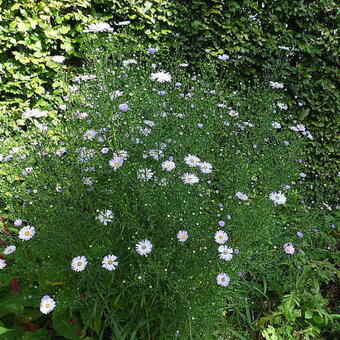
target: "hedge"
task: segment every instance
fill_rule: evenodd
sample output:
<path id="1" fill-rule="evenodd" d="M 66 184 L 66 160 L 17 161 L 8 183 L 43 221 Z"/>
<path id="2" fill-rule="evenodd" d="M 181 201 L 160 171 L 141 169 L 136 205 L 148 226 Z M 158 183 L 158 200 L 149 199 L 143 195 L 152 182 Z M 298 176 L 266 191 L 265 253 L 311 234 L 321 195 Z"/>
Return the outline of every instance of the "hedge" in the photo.
<path id="1" fill-rule="evenodd" d="M 284 82 L 286 89 L 286 102 L 292 115 L 307 124 L 315 138 L 309 142 L 310 150 L 310 177 L 314 180 L 313 188 L 315 196 L 334 203 L 339 162 L 336 157 L 339 140 L 337 133 L 339 125 L 337 110 L 338 99 L 336 88 L 338 73 L 337 8 L 334 0 L 299 1 L 295 0 L 268 1 L 242 0 L 235 1 L 215 0 L 150 0 L 62 0 L 49 1 L 23 0 L 19 2 L 10 0 L 1 2 L 0 51 L 0 69 L 2 97 L 0 103 L 0 134 L 13 144 L 12 138 L 18 139 L 26 123 L 21 118 L 21 112 L 27 107 L 37 107 L 49 110 L 54 123 L 58 121 L 56 103 L 60 102 L 61 80 L 56 77 L 56 72 L 63 67 L 75 67 L 81 63 L 81 47 L 84 36 L 82 31 L 89 22 L 107 21 L 112 25 L 123 20 L 130 20 L 129 34 L 145 47 L 156 46 L 160 49 L 181 50 L 190 61 L 210 49 L 212 57 L 224 52 L 231 57 L 227 62 L 229 83 L 236 88 L 243 84 L 262 79 Z M 51 56 L 61 54 L 67 57 L 66 66 L 51 62 Z"/>

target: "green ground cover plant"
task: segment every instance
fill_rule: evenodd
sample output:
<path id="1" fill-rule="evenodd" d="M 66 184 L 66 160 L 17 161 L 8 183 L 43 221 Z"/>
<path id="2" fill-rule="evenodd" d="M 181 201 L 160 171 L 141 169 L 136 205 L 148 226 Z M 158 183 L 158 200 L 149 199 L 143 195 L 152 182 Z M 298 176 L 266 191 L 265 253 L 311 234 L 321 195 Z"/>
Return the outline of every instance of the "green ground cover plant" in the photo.
<path id="1" fill-rule="evenodd" d="M 312 209 L 306 199 L 305 146 L 312 133 L 291 115 L 286 101 L 285 82 L 268 77 L 267 81 L 230 88 L 228 60 L 224 52 L 213 58 L 208 54 L 196 65 L 153 47 L 141 51 L 139 47 L 120 43 L 121 37 L 109 33 L 89 34 L 86 44 L 88 60 L 80 73 L 59 75 L 69 87 L 62 95 L 65 104 L 58 109 L 59 119 L 57 128 L 39 106 L 20 112 L 27 128 L 26 143 L 16 148 L 8 148 L 4 164 L 12 170 L 12 182 L 1 181 L 3 208 L 8 218 L 4 220 L 1 262 L 1 331 L 4 339 L 52 339 L 58 336 L 68 339 L 247 339 L 261 336 L 267 339 L 316 339 L 336 332 L 336 315 L 330 311 L 319 287 L 335 281 L 334 216 L 326 219 L 320 210 Z M 103 23 L 89 27 L 90 32 L 112 31 L 109 25 Z"/>

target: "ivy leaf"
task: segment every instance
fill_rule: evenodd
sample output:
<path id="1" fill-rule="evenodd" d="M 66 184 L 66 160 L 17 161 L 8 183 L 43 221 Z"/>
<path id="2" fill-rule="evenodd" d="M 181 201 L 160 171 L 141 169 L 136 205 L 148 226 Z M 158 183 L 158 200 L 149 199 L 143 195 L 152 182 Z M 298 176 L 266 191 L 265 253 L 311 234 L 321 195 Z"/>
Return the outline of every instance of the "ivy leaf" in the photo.
<path id="1" fill-rule="evenodd" d="M 0 334 L 4 334 L 8 332 L 13 331 L 13 329 L 10 329 L 0 326 Z"/>
<path id="2" fill-rule="evenodd" d="M 308 311 L 305 312 L 305 319 L 312 319 L 313 315 L 313 311 L 308 310 Z"/>

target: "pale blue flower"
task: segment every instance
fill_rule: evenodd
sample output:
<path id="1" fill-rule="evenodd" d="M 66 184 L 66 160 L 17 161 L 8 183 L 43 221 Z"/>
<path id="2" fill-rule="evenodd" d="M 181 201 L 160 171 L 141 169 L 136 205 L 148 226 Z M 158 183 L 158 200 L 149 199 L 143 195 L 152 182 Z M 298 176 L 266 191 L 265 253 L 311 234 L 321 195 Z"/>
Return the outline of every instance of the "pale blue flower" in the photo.
<path id="1" fill-rule="evenodd" d="M 128 104 L 124 103 L 119 105 L 119 109 L 123 112 L 127 112 L 129 109 L 129 108 Z"/>

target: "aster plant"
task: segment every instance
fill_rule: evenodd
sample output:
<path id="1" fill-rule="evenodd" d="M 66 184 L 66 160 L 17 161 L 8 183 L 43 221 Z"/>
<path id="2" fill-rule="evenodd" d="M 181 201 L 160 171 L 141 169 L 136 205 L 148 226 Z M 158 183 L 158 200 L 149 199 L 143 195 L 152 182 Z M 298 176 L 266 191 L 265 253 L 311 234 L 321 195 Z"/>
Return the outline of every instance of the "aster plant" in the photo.
<path id="1" fill-rule="evenodd" d="M 125 59 L 111 49 L 93 48 L 83 75 L 70 78 L 70 87 L 65 99 L 63 135 L 57 139 L 53 138 L 53 126 L 40 130 L 32 126 L 35 136 L 13 159 L 20 181 L 12 195 L 7 195 L 9 214 L 13 222 L 11 243 L 3 250 L 4 258 L 0 262 L 0 271 L 22 278 L 38 288 L 30 293 L 37 302 L 43 314 L 73 313 L 85 319 L 103 320 L 98 333 L 106 338 L 133 339 L 169 339 L 181 333 L 185 339 L 216 338 L 223 331 L 224 310 L 233 310 L 244 304 L 249 287 L 264 277 L 273 284 L 289 276 L 295 254 L 302 246 L 301 239 L 294 236 L 296 232 L 307 228 L 303 221 L 310 216 L 307 209 L 301 205 L 302 216 L 299 224 L 292 227 L 284 216 L 290 208 L 299 205 L 299 175 L 303 166 L 301 158 L 306 130 L 289 121 L 287 104 L 279 102 L 285 85 L 273 81 L 246 89 L 231 91 L 224 80 L 229 55 L 222 55 L 213 62 L 203 61 L 201 73 L 192 73 L 184 61 L 158 62 L 156 49 L 141 55 L 126 55 Z M 34 108 L 23 113 L 26 118 L 40 116 Z M 107 27 L 92 26 L 89 31 L 106 31 Z M 84 322 L 83 333 L 90 327 L 90 322 Z M 286 263 L 281 269 L 277 263 Z"/>

